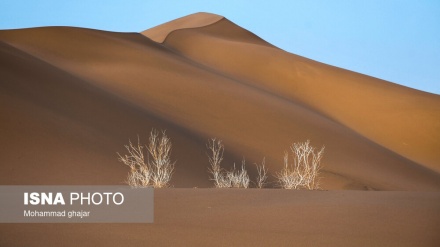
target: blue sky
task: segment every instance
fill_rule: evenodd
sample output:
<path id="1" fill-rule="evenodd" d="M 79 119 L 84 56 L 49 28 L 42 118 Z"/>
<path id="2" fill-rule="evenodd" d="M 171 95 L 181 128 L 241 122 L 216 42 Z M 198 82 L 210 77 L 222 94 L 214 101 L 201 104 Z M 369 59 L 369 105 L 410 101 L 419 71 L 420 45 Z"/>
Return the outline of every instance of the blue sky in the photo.
<path id="1" fill-rule="evenodd" d="M 124 32 L 138 32 L 182 16 L 201 11 L 215 13 L 226 17 L 237 24 L 251 31 L 271 43 L 287 51 L 319 61 L 425 91 L 440 94 L 440 0 L 434 0 L 367 0 L 339 0 L 261 1 L 257 0 L 243 1 L 234 0 L 212 1 L 187 1 L 177 0 L 173 1 L 141 0 L 126 1 L 96 0 L 83 1 L 77 0 L 1 0 L 0 5 L 0 29 L 10 29 L 43 26 L 72 26 Z"/>

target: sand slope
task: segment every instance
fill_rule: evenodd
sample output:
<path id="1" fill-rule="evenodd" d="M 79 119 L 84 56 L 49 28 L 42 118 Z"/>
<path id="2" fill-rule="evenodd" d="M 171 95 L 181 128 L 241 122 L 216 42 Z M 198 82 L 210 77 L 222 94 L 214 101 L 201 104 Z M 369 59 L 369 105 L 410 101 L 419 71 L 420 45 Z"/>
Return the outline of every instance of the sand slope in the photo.
<path id="1" fill-rule="evenodd" d="M 310 108 L 366 137 L 370 140 L 405 157 L 428 166 L 438 172 L 440 171 L 440 153 L 436 151 L 440 145 L 439 119 L 440 101 L 439 96 L 407 88 L 391 83 L 323 64 L 285 52 L 267 44 L 262 40 L 225 19 L 215 24 L 201 28 L 180 30 L 170 34 L 165 43 L 190 58 L 230 76 L 277 95 Z"/>
<path id="2" fill-rule="evenodd" d="M 174 144 L 173 157 L 178 161 L 172 184 L 176 187 L 209 187 L 205 149 L 206 140 L 211 137 L 224 139 L 226 147 L 225 165 L 239 164 L 245 155 L 251 175 L 256 174 L 252 163 L 259 162 L 265 157 L 271 174 L 281 168 L 283 153 L 292 142 L 310 140 L 314 146 L 325 146 L 323 189 L 434 190 L 440 190 L 440 134 L 440 96 L 414 90 L 370 77 L 323 64 L 282 51 L 222 17 L 202 13 L 179 19 L 141 33 L 116 33 L 78 28 L 56 27 L 0 31 L 1 129 L 4 136 L 0 141 L 4 153 L 0 170 L 1 184 L 122 184 L 128 170 L 117 161 L 116 152 L 123 152 L 123 145 L 140 133 L 144 140 L 151 127 L 166 129 Z"/>

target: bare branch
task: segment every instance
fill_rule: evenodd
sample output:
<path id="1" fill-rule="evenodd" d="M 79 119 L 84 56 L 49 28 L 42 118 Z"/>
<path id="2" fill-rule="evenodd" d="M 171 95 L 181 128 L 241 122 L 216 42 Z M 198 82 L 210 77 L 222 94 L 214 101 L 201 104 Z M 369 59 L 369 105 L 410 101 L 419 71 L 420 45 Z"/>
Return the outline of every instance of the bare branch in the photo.
<path id="1" fill-rule="evenodd" d="M 263 158 L 261 165 L 255 164 L 257 169 L 258 175 L 256 179 L 256 184 L 257 188 L 262 188 L 265 186 L 266 182 L 268 176 L 267 175 L 268 170 L 267 169 L 265 166 L 265 158 Z"/>

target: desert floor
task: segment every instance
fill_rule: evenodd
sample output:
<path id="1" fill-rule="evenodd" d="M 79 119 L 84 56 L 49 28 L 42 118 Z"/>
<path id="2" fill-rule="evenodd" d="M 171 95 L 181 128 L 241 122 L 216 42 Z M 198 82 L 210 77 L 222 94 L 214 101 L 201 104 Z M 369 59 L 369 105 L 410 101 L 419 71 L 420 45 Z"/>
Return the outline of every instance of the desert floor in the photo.
<path id="1" fill-rule="evenodd" d="M 438 231 L 440 227 L 440 192 L 322 191 L 297 191 L 266 189 L 155 189 L 155 221 L 151 224 L 0 224 L 0 246 L 440 246 L 440 237 Z"/>

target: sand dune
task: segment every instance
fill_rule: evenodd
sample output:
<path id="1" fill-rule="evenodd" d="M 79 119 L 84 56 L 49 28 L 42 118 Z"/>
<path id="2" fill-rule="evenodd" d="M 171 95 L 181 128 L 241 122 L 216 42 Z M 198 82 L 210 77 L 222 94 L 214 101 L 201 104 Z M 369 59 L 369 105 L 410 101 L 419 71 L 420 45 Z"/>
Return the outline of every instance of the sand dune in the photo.
<path id="1" fill-rule="evenodd" d="M 3 156 L 1 170 L 3 184 L 123 184 L 127 170 L 114 160 L 118 157 L 115 152 L 123 152 L 122 146 L 128 143 L 128 138 L 135 140 L 137 134 L 141 134 L 141 140 L 145 141 L 148 132 L 151 127 L 168 129 L 173 138 L 174 144 L 183 147 L 173 151 L 180 158 L 186 157 L 197 160 L 200 151 L 191 148 L 195 145 L 187 145 L 194 142 L 183 130 L 174 134 L 176 128 L 162 121 L 157 117 L 140 110 L 121 100 L 88 84 L 84 81 L 40 60 L 3 43 L 1 48 L 2 70 L 1 100 L 2 144 Z M 184 174 L 178 183 L 188 186 L 193 186 L 190 182 L 184 183 L 187 176 L 189 181 L 192 176 L 206 176 L 204 169 L 185 170 L 177 167 L 177 172 Z M 207 180 L 204 186 L 208 186 Z"/>
<path id="2" fill-rule="evenodd" d="M 260 162 L 265 156 L 271 175 L 281 168 L 283 153 L 292 142 L 310 140 L 315 147 L 326 146 L 322 185 L 324 189 L 433 190 L 440 189 L 440 121 L 440 96 L 421 92 L 377 79 L 320 63 L 280 50 L 220 16 L 201 13 L 179 19 L 141 33 L 117 33 L 78 28 L 54 27 L 0 31 L 1 61 L 1 129 L 5 133 L 0 144 L 4 152 L 1 169 L 1 184 L 122 184 L 128 170 L 117 161 L 116 152 L 124 152 L 123 145 L 140 134 L 144 141 L 151 127 L 166 129 L 174 144 L 173 158 L 177 160 L 176 170 L 172 183 L 176 187 L 210 187 L 212 183 L 208 179 L 205 145 L 208 138 L 217 137 L 224 140 L 226 147 L 225 166 L 241 162 L 242 156 L 246 158 L 251 175 L 255 175 L 254 162 Z"/>
<path id="3" fill-rule="evenodd" d="M 299 246 L 438 246 L 440 221 L 440 96 L 422 92 L 304 58 L 279 49 L 221 16 L 199 12 L 138 33 L 119 33 L 68 27 L 50 27 L 0 31 L 0 146 L 1 150 L 0 185 L 46 185 L 55 184 L 102 185 L 123 184 L 129 169 L 117 161 L 117 152 L 123 152 L 128 139 L 136 140 L 138 134 L 144 143 L 151 128 L 166 129 L 173 143 L 172 159 L 178 160 L 171 184 L 176 188 L 213 187 L 207 172 L 206 141 L 213 136 L 224 140 L 226 148 L 224 165 L 229 167 L 245 158 L 251 177 L 256 173 L 253 163 L 260 162 L 265 156 L 272 183 L 276 171 L 281 170 L 283 153 L 292 142 L 310 140 L 315 147 L 326 145 L 322 186 L 323 190 L 403 190 L 407 191 L 295 191 L 268 189 L 155 189 L 155 223 L 149 224 L 0 224 L 0 246 Z"/>

